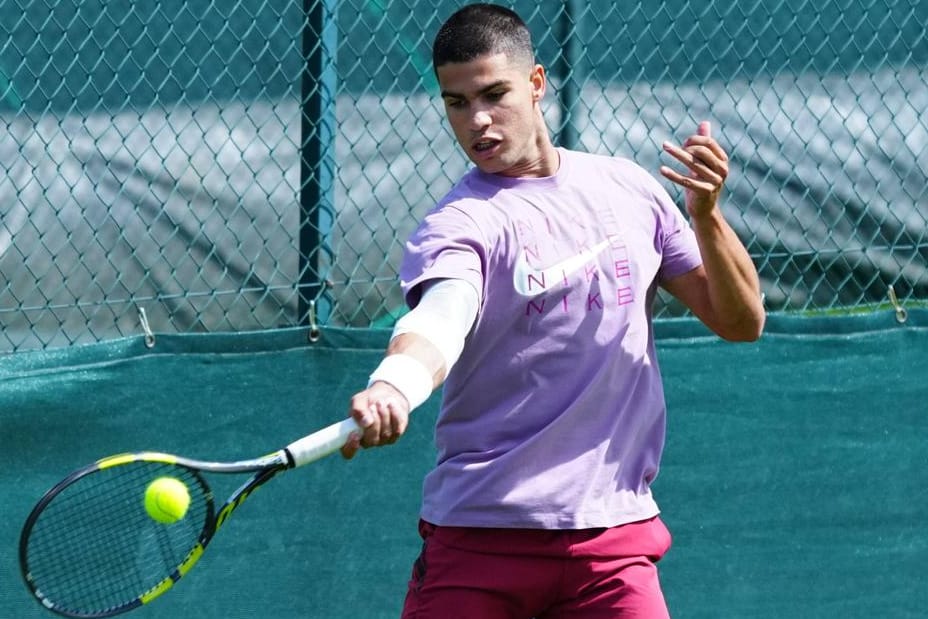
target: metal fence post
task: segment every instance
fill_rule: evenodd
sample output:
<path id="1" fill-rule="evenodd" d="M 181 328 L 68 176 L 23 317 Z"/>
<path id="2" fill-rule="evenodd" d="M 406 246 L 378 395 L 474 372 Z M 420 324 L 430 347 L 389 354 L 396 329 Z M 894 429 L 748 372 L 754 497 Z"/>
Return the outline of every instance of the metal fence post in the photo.
<path id="1" fill-rule="evenodd" d="M 302 40 L 303 57 L 305 62 L 302 80 L 302 98 L 300 166 L 300 184 L 298 321 L 302 325 L 309 325 L 310 307 L 314 303 L 316 316 L 324 322 L 331 307 L 325 301 L 323 288 L 324 278 L 320 270 L 320 253 L 326 250 L 325 243 L 334 218 L 335 146 L 335 99 L 338 78 L 335 65 L 337 38 L 335 0 L 303 0 L 305 19 Z"/>

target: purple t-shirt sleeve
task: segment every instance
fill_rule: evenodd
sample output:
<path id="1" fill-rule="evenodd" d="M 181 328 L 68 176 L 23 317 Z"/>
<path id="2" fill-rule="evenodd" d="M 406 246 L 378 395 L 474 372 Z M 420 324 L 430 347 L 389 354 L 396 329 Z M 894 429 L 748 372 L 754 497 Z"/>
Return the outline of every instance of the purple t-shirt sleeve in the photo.
<path id="1" fill-rule="evenodd" d="M 657 278 L 659 283 L 669 280 L 689 272 L 701 265 L 702 261 L 695 234 L 683 214 L 663 187 L 648 174 L 657 206 L 659 231 L 661 246 L 661 264 Z"/>
<path id="2" fill-rule="evenodd" d="M 400 270 L 400 283 L 409 307 L 414 309 L 421 297 L 421 284 L 429 280 L 450 278 L 463 280 L 473 285 L 482 298 L 484 286 L 484 266 L 486 262 L 485 246 L 476 225 L 470 217 L 459 208 L 445 204 L 439 206 L 428 214 L 407 242 L 403 260 Z"/>

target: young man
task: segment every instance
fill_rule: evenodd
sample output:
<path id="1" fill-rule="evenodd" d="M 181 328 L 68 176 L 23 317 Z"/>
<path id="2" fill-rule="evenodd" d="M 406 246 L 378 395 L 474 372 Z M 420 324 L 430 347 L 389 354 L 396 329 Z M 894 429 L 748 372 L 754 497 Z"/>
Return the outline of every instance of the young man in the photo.
<path id="1" fill-rule="evenodd" d="M 412 310 L 398 322 L 384 359 L 372 375 L 369 387 L 352 397 L 349 411 L 365 430 L 342 449 L 350 459 L 359 448 L 391 444 L 405 432 L 410 412 L 444 382 L 443 400 L 436 427 L 438 462 L 425 479 L 420 526 L 424 544 L 409 584 L 403 617 L 445 619 L 667 617 L 655 565 L 671 541 L 650 491 L 664 443 L 665 406 L 651 323 L 651 309 L 658 284 L 674 295 L 718 335 L 729 340 L 755 340 L 765 320 L 756 269 L 717 205 L 728 170 L 727 157 L 704 121 L 682 146 L 663 145 L 687 172 L 661 167 L 661 175 L 685 188 L 689 223 L 653 176 L 627 160 L 570 151 L 552 145 L 540 107 L 547 85 L 545 69 L 534 61 L 530 32 L 517 14 L 498 6 L 478 4 L 459 9 L 439 30 L 433 46 L 433 61 L 448 119 L 457 140 L 475 166 L 429 213 L 408 242 L 400 279 Z"/>

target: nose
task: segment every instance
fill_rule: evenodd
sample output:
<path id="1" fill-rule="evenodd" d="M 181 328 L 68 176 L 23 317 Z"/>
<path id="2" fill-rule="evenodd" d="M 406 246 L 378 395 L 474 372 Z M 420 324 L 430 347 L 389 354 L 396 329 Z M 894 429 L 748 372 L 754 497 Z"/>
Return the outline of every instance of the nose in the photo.
<path id="1" fill-rule="evenodd" d="M 478 132 L 483 130 L 492 124 L 492 119 L 489 113 L 484 110 L 476 110 L 471 119 L 471 126 L 472 130 Z"/>

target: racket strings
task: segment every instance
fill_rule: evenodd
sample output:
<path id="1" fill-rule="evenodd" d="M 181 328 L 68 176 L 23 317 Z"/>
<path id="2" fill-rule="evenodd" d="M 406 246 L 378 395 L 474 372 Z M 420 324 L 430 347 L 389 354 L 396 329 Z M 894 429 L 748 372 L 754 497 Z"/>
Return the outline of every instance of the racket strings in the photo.
<path id="1" fill-rule="evenodd" d="M 209 491 L 198 475 L 186 468 L 160 462 L 135 461 L 95 471 L 78 479 L 54 496 L 37 517 L 30 533 L 26 556 L 30 580 L 42 596 L 57 606 L 93 614 L 132 603 L 173 573 L 197 543 L 211 509 Z M 147 486 L 154 480 L 164 476 L 176 477 L 187 486 L 190 494 L 190 504 L 184 517 L 167 525 L 153 520 L 145 510 L 144 497 Z"/>

